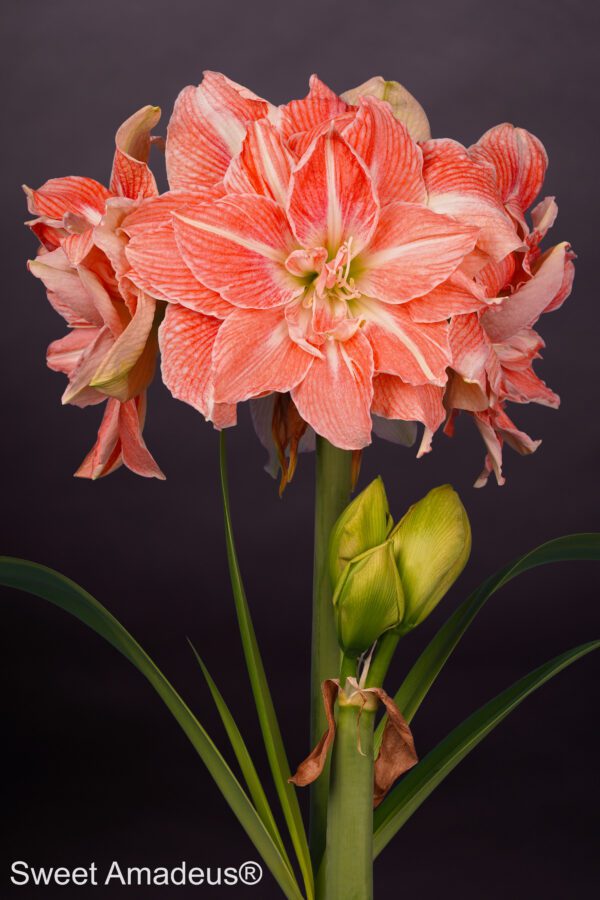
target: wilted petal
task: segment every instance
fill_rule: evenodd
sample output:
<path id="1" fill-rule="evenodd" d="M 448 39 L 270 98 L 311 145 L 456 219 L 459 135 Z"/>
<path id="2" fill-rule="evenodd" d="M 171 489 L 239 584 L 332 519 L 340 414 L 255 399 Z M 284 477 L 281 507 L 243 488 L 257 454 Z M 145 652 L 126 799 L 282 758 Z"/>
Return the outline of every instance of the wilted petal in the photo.
<path id="1" fill-rule="evenodd" d="M 300 294 L 304 287 L 285 268 L 285 260 L 295 245 L 284 212 L 275 202 L 266 197 L 246 195 L 231 195 L 195 211 L 192 218 L 177 213 L 174 220 L 175 234 L 182 256 L 192 272 L 201 283 L 220 294 L 226 300 L 240 307 L 263 309 L 284 305 Z"/>
<path id="2" fill-rule="evenodd" d="M 195 190 L 216 184 L 224 175 L 231 160 L 241 149 L 247 122 L 265 117 L 269 112 L 269 104 L 238 84 L 215 72 L 205 72 L 203 82 L 197 87 L 187 86 L 178 96 L 168 128 L 166 147 L 167 174 L 170 187 L 174 190 Z"/>
<path id="3" fill-rule="evenodd" d="M 215 342 L 213 357 L 215 392 L 215 399 L 221 402 L 235 403 L 273 391 L 285 393 L 299 383 L 306 375 L 314 358 L 290 339 L 287 324 L 282 310 L 255 311 L 237 309 L 222 324 Z"/>
<path id="4" fill-rule="evenodd" d="M 465 256 L 473 247 L 477 238 L 477 229 L 460 223 L 446 216 L 437 214 L 419 205 L 396 202 L 390 204 L 382 210 L 378 226 L 370 245 L 360 258 L 361 270 L 356 280 L 358 289 L 363 293 L 392 304 L 402 303 L 427 293 L 447 278 L 460 264 Z"/>
<path id="5" fill-rule="evenodd" d="M 416 422 L 387 419 L 374 414 L 372 415 L 373 429 L 373 433 L 378 437 L 392 443 L 402 446 L 408 447 L 413 446 L 416 440 L 417 432 Z"/>
<path id="6" fill-rule="evenodd" d="M 405 126 L 396 120 L 389 105 L 372 97 L 360 98 L 358 112 L 353 120 L 343 131 L 343 136 L 366 164 L 371 174 L 373 185 L 382 207 L 391 201 L 426 202 L 427 194 L 422 174 L 423 159 L 421 150 L 410 136 Z"/>
<path id="7" fill-rule="evenodd" d="M 298 241 L 306 248 L 325 246 L 334 254 L 344 242 L 352 239 L 351 253 L 355 255 L 367 244 L 376 226 L 378 214 L 378 203 L 374 195 L 369 172 L 346 141 L 335 131 L 331 130 L 316 139 L 299 163 L 292 176 L 288 205 L 288 214 Z"/>
<path id="8" fill-rule="evenodd" d="M 344 342 L 328 339 L 321 348 L 323 354 L 322 358 L 315 358 L 305 379 L 292 390 L 292 397 L 303 419 L 309 423 L 317 433 L 341 449 L 361 449 L 371 442 L 371 423 L 370 411 L 372 395 L 373 357 L 370 344 L 359 330 L 350 340 Z"/>
<path id="9" fill-rule="evenodd" d="M 146 106 L 136 112 L 121 125 L 116 134 L 116 147 L 110 183 L 110 188 L 113 193 L 133 199 L 150 197 L 158 194 L 155 179 L 147 164 L 151 145 L 150 134 L 160 119 L 161 111 L 159 107 Z"/>

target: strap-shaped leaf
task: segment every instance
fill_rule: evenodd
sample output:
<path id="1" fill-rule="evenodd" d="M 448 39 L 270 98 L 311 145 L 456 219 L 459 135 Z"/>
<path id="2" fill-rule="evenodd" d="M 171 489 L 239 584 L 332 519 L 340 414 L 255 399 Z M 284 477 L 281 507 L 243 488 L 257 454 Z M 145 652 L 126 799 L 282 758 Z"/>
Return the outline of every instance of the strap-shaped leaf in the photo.
<path id="1" fill-rule="evenodd" d="M 479 709 L 457 727 L 414 768 L 403 779 L 390 793 L 374 813 L 374 857 L 378 855 L 410 817 L 432 792 L 461 761 L 514 709 L 533 692 L 565 668 L 588 653 L 600 647 L 600 641 L 595 641 L 575 648 L 554 658 L 520 680 Z"/>
<path id="2" fill-rule="evenodd" d="M 230 510 L 225 437 L 224 430 L 220 436 L 220 467 L 228 562 L 237 617 L 246 664 L 270 767 L 285 819 L 301 870 L 308 900 L 314 900 L 314 884 L 311 860 L 305 830 L 295 789 L 288 781 L 291 773 L 255 633 L 241 576 L 234 540 Z"/>
<path id="3" fill-rule="evenodd" d="M 301 900 L 302 894 L 284 859 L 244 790 L 205 730 L 167 679 L 144 650 L 109 611 L 77 584 L 53 570 L 25 560 L 0 557 L 0 584 L 28 592 L 49 601 L 77 618 L 101 636 L 126 657 L 148 680 L 175 718 L 195 748 L 230 807 L 286 896 L 290 900 Z"/>
<path id="4" fill-rule="evenodd" d="M 293 870 L 261 782 L 245 742 L 230 710 L 206 666 L 190 641 L 190 645 L 206 681 L 228 736 L 255 808 L 281 854 L 286 861 L 291 874 Z"/>
<path id="5" fill-rule="evenodd" d="M 448 659 L 478 612 L 493 594 L 518 575 L 539 566 L 554 562 L 583 560 L 600 561 L 600 533 L 581 533 L 564 536 L 550 541 L 521 556 L 487 579 L 463 602 L 439 630 L 412 667 L 393 699 L 409 723 L 410 722 Z M 378 752 L 385 722 L 381 721 L 376 733 L 374 750 Z"/>

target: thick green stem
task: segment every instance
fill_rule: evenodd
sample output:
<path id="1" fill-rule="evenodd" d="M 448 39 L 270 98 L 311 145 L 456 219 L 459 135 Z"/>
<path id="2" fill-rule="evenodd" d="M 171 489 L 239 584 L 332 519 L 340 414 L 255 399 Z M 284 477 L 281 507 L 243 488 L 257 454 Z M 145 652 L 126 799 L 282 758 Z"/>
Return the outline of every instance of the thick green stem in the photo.
<path id="1" fill-rule="evenodd" d="M 316 462 L 315 538 L 314 555 L 311 685 L 311 746 L 315 746 L 327 727 L 321 692 L 321 684 L 325 679 L 338 677 L 340 661 L 340 652 L 337 640 L 332 603 L 332 591 L 329 578 L 327 560 L 329 536 L 335 522 L 349 501 L 351 488 L 352 452 L 337 449 L 322 437 L 317 437 Z M 327 818 L 327 804 L 329 781 L 329 770 L 327 766 L 323 773 L 311 787 L 310 808 L 310 848 L 314 871 L 318 871 L 325 849 Z"/>
<path id="2" fill-rule="evenodd" d="M 373 734 L 375 710 L 364 707 L 340 704 L 337 720 L 337 728 L 333 751 L 328 814 L 324 900 L 372 900 L 373 894 Z"/>

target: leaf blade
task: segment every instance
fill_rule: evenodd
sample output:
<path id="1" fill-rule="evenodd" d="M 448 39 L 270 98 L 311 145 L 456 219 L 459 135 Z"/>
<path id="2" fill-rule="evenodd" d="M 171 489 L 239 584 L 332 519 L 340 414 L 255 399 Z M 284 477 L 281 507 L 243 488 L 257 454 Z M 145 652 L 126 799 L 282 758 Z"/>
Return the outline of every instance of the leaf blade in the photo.
<path id="1" fill-rule="evenodd" d="M 266 828 L 287 864 L 290 872 L 294 873 L 261 782 L 245 742 L 230 710 L 206 666 L 191 642 L 189 642 L 196 659 L 201 669 L 224 726 L 245 781 L 253 803 Z"/>
<path id="2" fill-rule="evenodd" d="M 136 667 L 148 680 L 172 714 L 196 750 L 238 820 L 289 900 L 302 900 L 302 895 L 272 839 L 242 787 L 203 727 L 151 658 L 110 612 L 81 587 L 56 571 L 28 561 L 0 556 L 0 584 L 33 594 L 52 603 L 77 618 L 106 640 Z"/>
<path id="3" fill-rule="evenodd" d="M 244 655 L 270 768 L 286 822 L 302 874 L 308 900 L 314 900 L 314 880 L 310 855 L 306 834 L 295 789 L 288 781 L 291 773 L 252 621 L 243 583 L 235 546 L 230 507 L 226 454 L 225 433 L 220 431 L 220 465 L 222 496 L 224 513 L 227 554 L 235 606 Z"/>
<path id="4" fill-rule="evenodd" d="M 538 566 L 561 561 L 600 561 L 600 533 L 578 533 L 555 539 L 539 546 L 513 561 L 488 578 L 460 605 L 439 630 L 412 667 L 393 698 L 407 720 L 411 721 L 446 662 L 477 614 L 492 595 L 515 577 Z M 378 753 L 385 723 L 384 718 L 379 724 L 375 736 L 374 751 Z"/>
<path id="5" fill-rule="evenodd" d="M 565 668 L 584 656 L 600 647 L 600 640 L 577 647 L 558 656 L 536 669 L 494 698 L 462 722 L 415 767 L 398 784 L 374 812 L 374 858 L 379 854 L 410 817 L 445 778 L 492 730 L 532 693 Z"/>

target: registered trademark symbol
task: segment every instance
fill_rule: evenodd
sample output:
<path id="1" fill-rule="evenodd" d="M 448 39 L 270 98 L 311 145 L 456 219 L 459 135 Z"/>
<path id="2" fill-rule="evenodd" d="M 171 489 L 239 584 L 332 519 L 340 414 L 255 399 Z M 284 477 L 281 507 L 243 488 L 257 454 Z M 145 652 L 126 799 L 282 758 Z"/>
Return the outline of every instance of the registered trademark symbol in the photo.
<path id="1" fill-rule="evenodd" d="M 249 861 L 242 864 L 239 868 L 239 878 L 241 882 L 246 885 L 255 885 L 261 881 L 263 874 L 263 870 L 259 863 L 253 861 Z"/>

